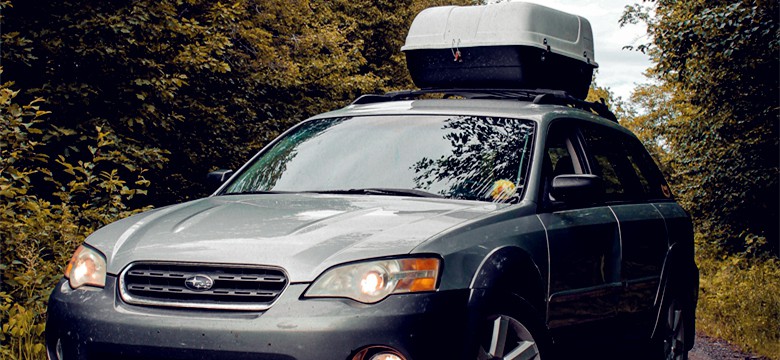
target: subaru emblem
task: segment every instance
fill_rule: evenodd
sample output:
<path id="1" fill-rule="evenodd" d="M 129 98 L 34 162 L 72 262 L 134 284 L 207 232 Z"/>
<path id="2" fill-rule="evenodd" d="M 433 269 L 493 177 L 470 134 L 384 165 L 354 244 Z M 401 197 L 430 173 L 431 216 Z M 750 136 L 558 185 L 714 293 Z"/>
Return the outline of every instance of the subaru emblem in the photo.
<path id="1" fill-rule="evenodd" d="M 209 290 L 213 287 L 214 283 L 213 279 L 206 275 L 196 275 L 190 277 L 185 280 L 185 286 L 189 289 L 195 291 L 204 291 Z"/>

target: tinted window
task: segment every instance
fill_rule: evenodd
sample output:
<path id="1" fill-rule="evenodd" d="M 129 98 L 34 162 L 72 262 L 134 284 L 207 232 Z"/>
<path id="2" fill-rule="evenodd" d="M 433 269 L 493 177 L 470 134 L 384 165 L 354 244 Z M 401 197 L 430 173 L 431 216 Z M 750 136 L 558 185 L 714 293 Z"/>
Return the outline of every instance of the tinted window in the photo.
<path id="1" fill-rule="evenodd" d="M 635 171 L 638 176 L 644 192 L 645 196 L 650 199 L 658 199 L 671 198 L 671 192 L 661 172 L 652 158 L 640 141 L 632 137 L 626 137 L 624 139 L 628 157 Z"/>
<path id="2" fill-rule="evenodd" d="M 576 129 L 569 124 L 565 123 L 558 123 L 550 128 L 548 137 L 546 141 L 545 160 L 547 162 L 544 166 L 545 176 L 548 178 L 547 181 L 551 181 L 553 177 L 560 175 L 571 174 L 580 174 L 582 169 L 579 163 L 577 154 L 573 152 L 577 142 L 576 137 Z"/>
<path id="3" fill-rule="evenodd" d="M 514 119 L 467 116 L 374 116 L 315 120 L 303 124 L 287 135 L 253 162 L 250 167 L 226 188 L 226 193 L 269 191 L 328 191 L 352 189 L 415 189 L 452 198 L 495 201 L 515 201 L 523 190 L 532 147 L 534 122 Z"/>
<path id="4" fill-rule="evenodd" d="M 592 162 L 594 174 L 603 178 L 605 189 L 605 201 L 610 202 L 618 202 L 666 198 L 670 197 L 668 188 L 655 164 L 650 156 L 638 140 L 619 131 L 594 125 L 587 125 L 582 128 L 587 150 Z"/>
<path id="5" fill-rule="evenodd" d="M 541 200 L 545 206 L 551 205 L 559 209 L 572 206 L 565 203 L 557 202 L 551 193 L 552 179 L 560 175 L 582 174 L 584 170 L 580 161 L 582 157 L 579 147 L 579 141 L 577 138 L 577 128 L 571 123 L 567 121 L 553 123 L 548 132 L 548 136 L 545 143 L 544 162 L 542 169 L 542 180 L 544 188 Z"/>

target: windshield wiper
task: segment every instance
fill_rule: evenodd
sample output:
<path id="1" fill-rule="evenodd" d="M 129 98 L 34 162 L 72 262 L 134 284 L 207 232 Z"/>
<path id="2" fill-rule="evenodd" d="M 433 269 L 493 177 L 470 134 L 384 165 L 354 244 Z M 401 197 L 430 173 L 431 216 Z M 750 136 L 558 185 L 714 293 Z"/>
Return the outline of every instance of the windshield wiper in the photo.
<path id="1" fill-rule="evenodd" d="M 405 189 L 383 188 L 363 188 L 361 189 L 350 189 L 328 190 L 298 191 L 266 191 L 256 190 L 224 193 L 219 195 L 235 195 L 258 194 L 283 194 L 306 193 L 329 194 L 365 195 L 377 195 L 400 196 L 425 197 L 436 198 L 444 198 L 444 196 L 417 189 Z"/>
<path id="2" fill-rule="evenodd" d="M 230 192 L 219 194 L 220 195 L 238 195 L 257 194 L 284 194 L 295 193 L 297 192 L 287 191 L 266 191 L 256 190 L 252 190 L 250 191 Z"/>
<path id="3" fill-rule="evenodd" d="M 345 194 L 350 195 L 354 194 L 361 195 L 377 195 L 400 196 L 425 197 L 436 198 L 444 198 L 444 196 L 417 189 L 406 189 L 384 188 L 363 188 L 361 189 L 331 190 L 311 191 L 307 191 L 311 193 L 326 194 Z"/>

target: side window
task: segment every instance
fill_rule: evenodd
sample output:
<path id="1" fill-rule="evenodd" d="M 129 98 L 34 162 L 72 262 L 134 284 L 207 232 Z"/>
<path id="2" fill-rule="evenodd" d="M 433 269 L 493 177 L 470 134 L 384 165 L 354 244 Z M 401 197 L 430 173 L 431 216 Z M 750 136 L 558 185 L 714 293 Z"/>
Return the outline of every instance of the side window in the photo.
<path id="1" fill-rule="evenodd" d="M 549 168 L 551 171 L 551 176 L 554 177 L 558 175 L 575 173 L 574 171 L 573 160 L 567 148 L 565 143 L 563 143 L 547 148 L 546 154 L 551 162 Z"/>
<path id="2" fill-rule="evenodd" d="M 668 199 L 672 197 L 669 187 L 663 177 L 663 175 L 650 155 L 641 143 L 636 139 L 632 137 L 625 137 L 627 153 L 634 169 L 638 176 L 644 191 L 645 197 L 649 199 Z"/>
<path id="3" fill-rule="evenodd" d="M 549 170 L 550 179 L 559 175 L 568 174 L 579 174 L 583 173 L 579 159 L 580 155 L 576 149 L 578 145 L 574 129 L 564 124 L 551 127 L 546 143 L 545 160 L 549 163 L 544 166 Z"/>
<path id="4" fill-rule="evenodd" d="M 592 161 L 592 170 L 594 174 L 600 176 L 605 184 L 605 202 L 628 202 L 647 199 L 651 188 L 656 180 L 640 170 L 646 166 L 641 153 L 637 155 L 635 146 L 628 140 L 634 140 L 622 132 L 593 124 L 589 124 L 581 128 L 585 142 L 586 150 Z"/>
<path id="5" fill-rule="evenodd" d="M 596 163 L 595 170 L 596 174 L 602 177 L 605 187 L 605 191 L 608 200 L 622 200 L 626 198 L 626 191 L 623 183 L 617 171 L 613 165 L 617 161 L 615 154 L 603 153 L 594 153 L 593 156 Z"/>
<path id="6" fill-rule="evenodd" d="M 581 162 L 582 152 L 578 150 L 580 145 L 576 137 L 576 132 L 572 126 L 564 122 L 555 124 L 551 128 L 545 143 L 545 148 L 543 170 L 543 181 L 545 188 L 542 201 L 547 204 L 551 204 L 555 201 L 549 193 L 551 185 L 552 179 L 559 175 L 572 174 L 583 174 L 583 167 Z"/>

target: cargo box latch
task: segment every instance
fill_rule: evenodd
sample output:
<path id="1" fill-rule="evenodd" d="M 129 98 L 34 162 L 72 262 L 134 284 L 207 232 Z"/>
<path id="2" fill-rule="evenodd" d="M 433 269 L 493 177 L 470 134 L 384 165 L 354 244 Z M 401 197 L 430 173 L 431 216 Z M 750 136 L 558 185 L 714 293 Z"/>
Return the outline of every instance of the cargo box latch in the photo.
<path id="1" fill-rule="evenodd" d="M 546 55 L 550 53 L 551 51 L 551 47 L 548 43 L 548 39 L 544 37 L 543 42 L 544 47 L 545 45 L 545 50 L 542 54 L 541 56 L 541 60 L 543 63 L 546 59 Z"/>
<path id="2" fill-rule="evenodd" d="M 451 49 L 454 59 L 455 62 L 463 62 L 463 59 L 461 51 L 459 49 L 460 43 L 460 39 L 457 39 L 457 44 L 455 39 L 452 40 L 452 45 Z"/>

